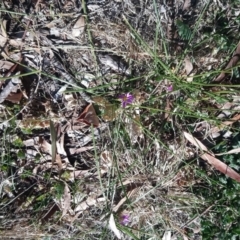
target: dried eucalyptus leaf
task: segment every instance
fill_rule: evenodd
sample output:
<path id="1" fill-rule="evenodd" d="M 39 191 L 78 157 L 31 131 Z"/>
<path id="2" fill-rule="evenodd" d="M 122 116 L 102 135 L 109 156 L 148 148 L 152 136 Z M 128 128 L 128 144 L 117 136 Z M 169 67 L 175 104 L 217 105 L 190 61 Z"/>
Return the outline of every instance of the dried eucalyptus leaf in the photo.
<path id="1" fill-rule="evenodd" d="M 83 34 L 85 26 L 85 19 L 82 15 L 77 21 L 73 27 L 72 30 L 72 34 L 74 37 L 78 37 Z"/>

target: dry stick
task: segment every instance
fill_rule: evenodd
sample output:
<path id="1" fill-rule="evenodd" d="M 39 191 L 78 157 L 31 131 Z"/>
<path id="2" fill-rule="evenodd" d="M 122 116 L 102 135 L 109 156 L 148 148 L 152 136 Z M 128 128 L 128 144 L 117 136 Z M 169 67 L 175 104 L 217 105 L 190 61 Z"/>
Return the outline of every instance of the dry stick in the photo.
<path id="1" fill-rule="evenodd" d="M 26 189 L 21 193 L 10 201 L 4 206 L 1 208 L 0 209 L 1 211 L 3 209 L 13 202 L 26 192 L 31 188 L 37 184 L 37 182 L 31 185 L 31 186 Z"/>

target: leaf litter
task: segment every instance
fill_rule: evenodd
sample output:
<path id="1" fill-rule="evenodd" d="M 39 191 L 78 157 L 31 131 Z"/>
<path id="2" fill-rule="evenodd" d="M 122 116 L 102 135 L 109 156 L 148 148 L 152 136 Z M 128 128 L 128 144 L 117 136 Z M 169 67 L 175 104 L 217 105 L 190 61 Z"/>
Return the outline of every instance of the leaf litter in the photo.
<path id="1" fill-rule="evenodd" d="M 151 78 L 145 70 L 151 65 L 150 54 L 139 42 L 134 32 L 119 18 L 114 9 L 124 12 L 130 23 L 138 22 L 138 31 L 150 46 L 154 46 L 156 21 L 153 1 L 145 6 L 143 1 L 138 5 L 127 2 L 125 8 L 117 1 L 112 1 L 105 5 L 94 1 L 87 3 L 89 23 L 84 15 L 80 14 L 82 7 L 75 2 L 63 1 L 53 8 L 48 1 L 38 1 L 29 5 L 30 11 L 39 13 L 34 20 L 19 19 L 21 27 L 16 26 L 9 25 L 7 14 L 1 24 L 0 44 L 1 48 L 1 77 L 3 78 L 0 95 L 2 104 L 8 108 L 14 107 L 18 110 L 8 115 L 15 121 L 23 147 L 13 148 L 9 151 L 12 161 L 8 172 L 17 169 L 14 175 L 4 176 L 2 188 L 3 202 L 0 207 L 9 218 L 18 217 L 21 226 L 21 219 L 30 216 L 24 211 L 35 209 L 37 221 L 52 223 L 53 229 L 61 222 L 81 234 L 88 231 L 97 233 L 99 227 L 103 228 L 104 220 L 119 240 L 121 235 L 116 222 L 121 214 L 132 212 L 131 221 L 126 217 L 133 234 L 140 234 L 137 230 L 145 227 L 148 223 L 155 228 L 159 222 L 156 216 L 164 213 L 166 223 L 170 220 L 175 230 L 190 218 L 182 211 L 175 211 L 175 203 L 169 201 L 165 189 L 171 189 L 175 193 L 176 186 L 184 195 L 184 188 L 191 185 L 194 179 L 191 169 L 187 176 L 179 170 L 179 164 L 183 159 L 192 158 L 192 147 L 183 146 L 180 138 L 170 131 L 159 136 L 161 126 L 155 129 L 152 115 L 144 116 L 144 109 L 154 92 L 156 96 L 167 93 L 164 103 L 159 104 L 162 100 L 157 98 L 154 108 L 166 110 L 162 118 L 157 115 L 158 121 L 172 123 L 175 132 L 175 118 L 172 113 L 176 110 L 174 101 L 181 96 L 180 91 L 175 91 L 174 79 L 166 79 L 167 83 L 156 84 Z M 168 32 L 167 38 L 173 53 L 184 49 L 185 44 L 183 40 L 175 41 L 179 36 L 184 38 L 184 32 L 178 33 L 181 29 L 176 30 L 175 22 L 167 10 L 178 11 L 169 3 L 159 6 L 163 29 Z M 199 156 L 214 166 L 220 171 L 239 181 L 238 174 L 215 157 L 201 141 L 184 131 L 185 136 L 196 148 L 201 149 Z M 126 79 L 140 76 L 142 84 L 147 78 L 152 85 L 149 91 L 139 84 L 134 87 L 141 89 L 135 95 L 135 102 L 125 97 L 124 109 L 114 101 L 119 95 L 117 86 L 124 85 L 125 94 L 130 86 Z M 184 60 L 184 69 L 188 82 L 194 81 L 194 75 L 198 71 L 187 56 Z M 223 125 L 231 127 L 239 119 L 231 114 L 219 126 L 210 126 L 210 132 L 218 132 L 222 130 Z M 92 95 L 104 95 L 100 89 L 93 94 L 92 89 L 107 85 L 112 87 L 109 95 L 96 98 Z M 201 56 L 204 63 L 201 67 L 208 69 L 218 56 Z M 197 13 L 189 1 L 183 1 L 182 10 Z M 225 69 L 233 68 L 237 63 L 235 54 Z M 161 230 L 162 237 L 168 239 L 172 231 Z M 5 3 L 3 9 L 19 11 L 13 3 L 9 9 Z M 103 104 L 103 115 L 97 111 L 97 105 Z M 115 137 L 110 133 L 113 125 L 118 130 Z M 63 235 L 66 230 L 63 226 L 60 230 L 50 230 L 55 233 L 59 232 Z M 167 151 L 160 142 L 161 136 L 168 146 Z M 154 139 L 147 137 L 146 129 L 154 134 Z M 22 13 L 27 14 L 24 4 L 19 8 Z M 72 94 L 65 92 L 74 88 L 78 90 Z M 171 173 L 175 173 L 172 179 L 164 180 Z M 116 148 L 117 144 L 123 146 L 123 152 Z M 81 225 L 84 230 L 77 230 L 76 223 Z M 223 80 L 223 75 L 218 75 L 217 82 Z M 179 234 L 186 238 L 186 234 L 179 230 Z M 138 20 L 139 10 L 142 17 L 142 21 Z M 92 35 L 93 43 L 89 37 L 89 28 Z M 238 153 L 237 149 L 225 153 Z M 111 214 L 103 214 L 99 217 L 99 212 L 107 212 Z M 148 94 L 149 99 L 139 96 Z M 45 204 L 42 208 L 40 198 Z M 148 151 L 139 151 L 145 147 Z M 79 193 L 81 198 L 75 201 Z M 157 49 L 159 56 L 162 49 Z M 118 178 L 118 171 L 123 177 Z M 16 80 L 19 74 L 24 75 Z M 5 116 L 4 121 L 10 122 Z M 15 132 L 12 140 L 17 137 Z M 15 229 L 12 224 L 9 229 Z M 123 137 L 122 132 L 128 133 Z"/>

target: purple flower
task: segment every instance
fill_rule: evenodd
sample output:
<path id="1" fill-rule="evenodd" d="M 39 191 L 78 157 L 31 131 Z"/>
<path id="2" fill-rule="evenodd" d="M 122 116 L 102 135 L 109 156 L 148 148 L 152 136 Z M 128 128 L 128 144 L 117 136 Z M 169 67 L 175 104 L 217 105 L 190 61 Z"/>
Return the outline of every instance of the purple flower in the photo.
<path id="1" fill-rule="evenodd" d="M 165 89 L 169 92 L 173 91 L 173 85 L 170 85 Z"/>
<path id="2" fill-rule="evenodd" d="M 118 97 L 121 101 L 122 107 L 124 108 L 128 105 L 132 103 L 134 99 L 134 96 L 129 93 L 125 94 L 122 94 Z"/>
<path id="3" fill-rule="evenodd" d="M 127 214 L 123 214 L 121 217 L 120 223 L 122 223 L 120 224 L 126 226 L 130 221 L 130 216 Z"/>

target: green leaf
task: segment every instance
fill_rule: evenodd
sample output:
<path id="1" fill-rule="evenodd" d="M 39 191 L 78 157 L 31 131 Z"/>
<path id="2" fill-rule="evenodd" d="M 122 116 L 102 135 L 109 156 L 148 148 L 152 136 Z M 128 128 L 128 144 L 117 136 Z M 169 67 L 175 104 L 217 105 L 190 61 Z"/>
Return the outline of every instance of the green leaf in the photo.
<path id="1" fill-rule="evenodd" d="M 14 146 L 19 147 L 23 147 L 24 146 L 23 142 L 20 138 L 16 138 L 18 139 L 15 139 L 12 143 Z"/>
<path id="2" fill-rule="evenodd" d="M 187 25 L 181 21 L 180 20 L 176 20 L 176 24 L 178 31 L 179 35 L 182 39 L 183 40 L 190 40 L 192 33 L 192 32 L 188 25 Z"/>

